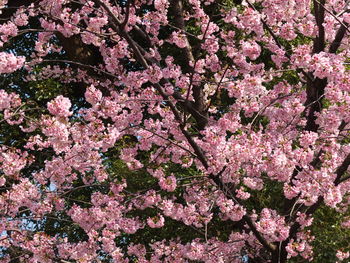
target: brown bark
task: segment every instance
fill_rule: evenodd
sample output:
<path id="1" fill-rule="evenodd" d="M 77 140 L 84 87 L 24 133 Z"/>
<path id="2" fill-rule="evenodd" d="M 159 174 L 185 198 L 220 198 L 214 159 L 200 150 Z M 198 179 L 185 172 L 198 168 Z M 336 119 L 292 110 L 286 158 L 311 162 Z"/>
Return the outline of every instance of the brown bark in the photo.
<path id="1" fill-rule="evenodd" d="M 192 114 L 195 119 L 197 124 L 198 130 L 203 130 L 208 123 L 208 113 L 204 98 L 205 97 L 203 84 L 196 84 L 190 83 L 189 89 L 192 89 L 192 93 L 194 101 L 191 105 L 192 110 L 190 112 L 188 106 L 185 106 L 184 109 Z M 186 31 L 184 16 L 184 12 L 182 0 L 171 0 L 171 5 L 174 16 L 174 20 L 175 26 L 183 31 Z M 191 67 L 190 64 L 196 64 L 195 59 L 193 55 L 191 46 L 188 39 L 185 34 L 184 37 L 186 42 L 186 46 L 184 49 L 184 53 L 181 59 L 184 59 L 185 65 L 183 69 L 184 71 L 192 74 L 192 78 L 195 73 L 194 68 Z M 183 107 L 186 104 L 180 103 Z"/>

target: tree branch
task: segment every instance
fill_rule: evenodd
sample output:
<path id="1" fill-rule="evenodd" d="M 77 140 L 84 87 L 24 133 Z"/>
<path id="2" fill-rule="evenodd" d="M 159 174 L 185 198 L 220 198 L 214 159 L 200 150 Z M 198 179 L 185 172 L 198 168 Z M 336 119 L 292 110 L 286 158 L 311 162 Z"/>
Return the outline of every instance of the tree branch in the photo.
<path id="1" fill-rule="evenodd" d="M 350 164 L 350 154 L 347 155 L 347 156 L 339 167 L 337 168 L 336 173 L 337 176 L 334 182 L 334 183 L 336 186 L 347 179 L 347 177 L 341 178 L 347 170 Z"/>
<path id="2" fill-rule="evenodd" d="M 162 97 L 163 99 L 168 101 L 168 105 L 173 113 L 176 120 L 179 124 L 179 127 L 182 133 L 185 137 L 187 141 L 193 149 L 198 159 L 205 169 L 208 169 L 209 167 L 205 154 L 190 134 L 186 129 L 182 122 L 182 119 L 180 114 L 173 102 L 169 98 L 167 94 L 163 90 L 163 86 L 159 83 L 154 83 L 153 85 L 157 91 Z M 146 58 L 143 55 L 135 42 L 125 30 L 120 28 L 120 22 L 118 18 L 112 12 L 107 5 L 100 0 L 92 0 L 96 3 L 102 6 L 110 16 L 118 29 L 120 35 L 125 38 L 141 64 L 145 69 L 150 68 Z M 253 222 L 249 216 L 245 215 L 243 218 L 253 233 L 262 245 L 269 251 L 274 251 L 275 247 L 266 240 L 257 230 Z M 220 181 L 220 173 L 216 175 L 212 174 L 208 175 L 220 189 L 225 191 L 223 191 L 227 198 L 232 198 L 233 196 L 231 192 L 227 192 L 225 185 Z M 173 95 L 175 99 L 179 95 Z M 220 172 L 222 173 L 225 168 Z M 180 98 L 184 101 L 182 97 Z M 238 202 L 237 200 L 234 201 Z"/>
<path id="3" fill-rule="evenodd" d="M 325 11 L 324 6 L 325 0 L 321 0 L 320 2 L 317 0 L 313 0 L 314 8 L 314 14 L 316 19 L 316 23 L 318 27 L 318 34 L 314 40 L 313 51 L 313 53 L 318 53 L 324 50 L 325 44 L 325 32 L 323 24 L 325 16 Z"/>

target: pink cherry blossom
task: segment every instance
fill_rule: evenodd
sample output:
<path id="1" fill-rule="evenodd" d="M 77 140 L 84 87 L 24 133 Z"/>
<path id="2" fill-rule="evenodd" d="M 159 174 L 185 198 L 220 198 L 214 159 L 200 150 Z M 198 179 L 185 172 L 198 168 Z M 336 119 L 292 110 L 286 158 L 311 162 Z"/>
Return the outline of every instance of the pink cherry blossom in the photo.
<path id="1" fill-rule="evenodd" d="M 86 101 L 87 101 L 91 104 L 94 105 L 101 101 L 102 97 L 102 95 L 101 91 L 97 89 L 96 89 L 93 85 L 86 89 L 85 95 Z"/>
<path id="2" fill-rule="evenodd" d="M 349 258 L 350 254 L 349 252 L 347 252 L 337 251 L 336 256 L 338 259 L 342 261 L 343 260 Z"/>
<path id="3" fill-rule="evenodd" d="M 160 177 L 159 182 L 160 187 L 164 190 L 171 192 L 175 190 L 177 185 L 176 184 L 176 177 L 173 175 L 172 175 L 165 178 L 164 177 Z"/>
<path id="4" fill-rule="evenodd" d="M 24 65 L 25 59 L 24 57 L 20 56 L 15 56 L 15 55 L 10 53 L 0 52 L 0 74 L 9 73 L 11 73 L 19 69 Z"/>
<path id="5" fill-rule="evenodd" d="M 350 158 L 349 130 L 350 126 L 350 80 L 349 65 L 350 39 L 346 28 L 350 22 L 348 2 L 344 0 L 315 1 L 301 0 L 256 0 L 232 1 L 227 5 L 215 0 L 91 1 L 40 0 L 34 3 L 22 3 L 14 9 L 5 1 L 0 1 L 0 9 L 7 14 L 0 26 L 0 72 L 4 80 L 0 95 L 0 121 L 2 129 L 0 152 L 0 262 L 15 260 L 23 262 L 96 262 L 107 260 L 114 262 L 224 262 L 240 263 L 245 260 L 278 263 L 296 260 L 312 261 L 318 224 L 323 218 L 322 209 L 331 208 L 343 228 L 349 228 L 350 222 L 348 215 L 350 184 L 349 176 Z M 349 259 L 348 248 L 342 240 L 331 244 L 332 253 L 340 261 Z M 139 244 L 134 240 L 146 240 L 140 235 L 160 233 L 147 244 Z M 59 233 L 47 233 L 46 224 L 58 222 Z M 59 226 L 71 224 L 76 238 Z M 166 232 L 174 226 L 179 227 L 180 232 Z M 24 41 L 26 48 L 19 51 L 19 45 Z"/>
<path id="6" fill-rule="evenodd" d="M 152 228 L 160 228 L 164 226 L 164 221 L 165 221 L 163 216 L 161 215 L 160 215 L 150 218 L 147 219 L 147 224 Z"/>
<path id="7" fill-rule="evenodd" d="M 68 117 L 72 115 L 72 111 L 71 113 L 69 110 L 71 107 L 71 103 L 69 99 L 60 95 L 53 100 L 47 104 L 48 109 L 50 113 L 59 117 Z"/>

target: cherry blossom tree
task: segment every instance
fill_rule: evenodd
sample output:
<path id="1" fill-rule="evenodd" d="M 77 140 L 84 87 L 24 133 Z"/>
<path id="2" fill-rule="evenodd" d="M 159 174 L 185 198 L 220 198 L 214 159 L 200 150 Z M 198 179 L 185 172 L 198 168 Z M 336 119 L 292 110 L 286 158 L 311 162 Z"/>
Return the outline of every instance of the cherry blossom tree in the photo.
<path id="1" fill-rule="evenodd" d="M 219 0 L 128 0 L 124 1 L 92 0 L 38 0 L 31 1 L 1 1 L 0 50 L 0 72 L 5 80 L 19 72 L 14 79 L 0 90 L 1 125 L 13 133 L 0 137 L 0 262 L 280 262 L 312 261 L 316 234 L 312 231 L 315 217 L 322 207 L 331 208 L 345 230 L 350 227 L 349 206 L 350 178 L 350 147 L 349 143 L 350 99 L 349 44 L 350 2 L 343 0 L 245 0 L 241 1 Z M 68 87 L 76 90 L 45 97 L 47 101 L 32 96 L 28 88 L 39 83 L 44 91 L 57 83 L 56 91 Z M 333 261 L 343 261 L 350 257 L 349 243 L 342 242 L 333 247 Z M 17 40 L 27 36 L 34 45 L 21 54 L 15 47 Z M 40 225 L 62 222 L 71 227 L 65 231 L 46 231 Z"/>

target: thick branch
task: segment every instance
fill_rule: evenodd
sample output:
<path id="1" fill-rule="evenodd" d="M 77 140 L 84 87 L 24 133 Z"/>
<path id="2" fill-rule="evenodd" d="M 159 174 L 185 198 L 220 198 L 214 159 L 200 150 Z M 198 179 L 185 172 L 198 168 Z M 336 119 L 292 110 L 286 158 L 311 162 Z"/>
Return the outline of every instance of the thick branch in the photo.
<path id="1" fill-rule="evenodd" d="M 343 181 L 342 179 L 341 179 L 343 175 L 344 175 L 348 168 L 350 164 L 350 153 L 344 160 L 342 164 L 337 168 L 336 173 L 337 176 L 335 180 L 334 184 L 337 185 Z"/>
<path id="2" fill-rule="evenodd" d="M 334 40 L 330 46 L 329 51 L 331 53 L 336 53 L 341 44 L 341 42 L 344 37 L 347 30 L 346 26 L 345 25 L 341 25 L 341 26 L 337 32 L 337 33 Z"/>
<path id="3" fill-rule="evenodd" d="M 324 90 L 327 84 L 327 79 L 316 78 L 313 80 L 308 79 L 306 91 L 307 95 L 307 99 L 305 105 L 311 104 L 308 114 L 307 118 L 307 122 L 305 130 L 310 131 L 317 132 L 318 126 L 315 121 L 316 121 L 316 113 L 321 111 L 322 106 L 320 102 L 316 103 L 324 94 Z M 323 26 L 325 15 L 325 11 L 324 6 L 325 0 L 318 1 L 314 0 L 314 13 L 316 21 L 318 28 L 318 34 L 314 40 L 313 45 L 313 53 L 319 53 L 324 51 L 325 45 L 325 31 Z"/>
<path id="4" fill-rule="evenodd" d="M 316 21 L 316 23 L 318 27 L 318 34 L 314 40 L 313 51 L 313 53 L 318 53 L 324 50 L 325 44 L 325 32 L 323 24 L 324 22 L 325 14 L 324 3 L 325 5 L 325 0 L 321 0 L 320 2 L 316 0 L 313 1 Z"/>
<path id="5" fill-rule="evenodd" d="M 183 7 L 182 0 L 173 0 L 170 2 L 174 15 L 174 25 L 183 31 L 185 31 L 185 23 L 183 15 Z M 186 35 L 182 36 L 184 37 L 186 43 L 186 47 L 184 49 L 184 53 L 182 58 L 185 60 L 186 66 L 187 71 L 192 71 L 192 68 L 190 67 L 190 63 L 194 61 L 194 57 L 192 53 L 191 46 Z"/>
<path id="6" fill-rule="evenodd" d="M 199 130 L 203 130 L 208 122 L 208 114 L 204 99 L 205 95 L 203 89 L 203 85 L 191 85 L 188 88 L 188 95 L 192 87 L 192 91 L 194 100 L 193 106 L 196 111 L 191 113 L 195 119 Z M 184 14 L 182 0 L 172 0 L 171 3 L 174 15 L 174 22 L 175 26 L 179 28 L 181 31 L 185 31 L 185 22 L 183 14 Z M 192 72 L 192 79 L 195 73 L 194 68 L 189 65 L 195 64 L 195 59 L 192 52 L 191 46 L 186 35 L 183 35 L 186 43 L 186 47 L 184 49 L 184 55 L 180 58 L 184 60 L 185 64 L 184 68 L 185 72 Z M 210 21 L 209 21 L 207 27 L 208 30 Z M 187 101 L 188 96 L 187 94 L 186 99 Z M 205 33 L 203 37 L 205 39 Z"/>

